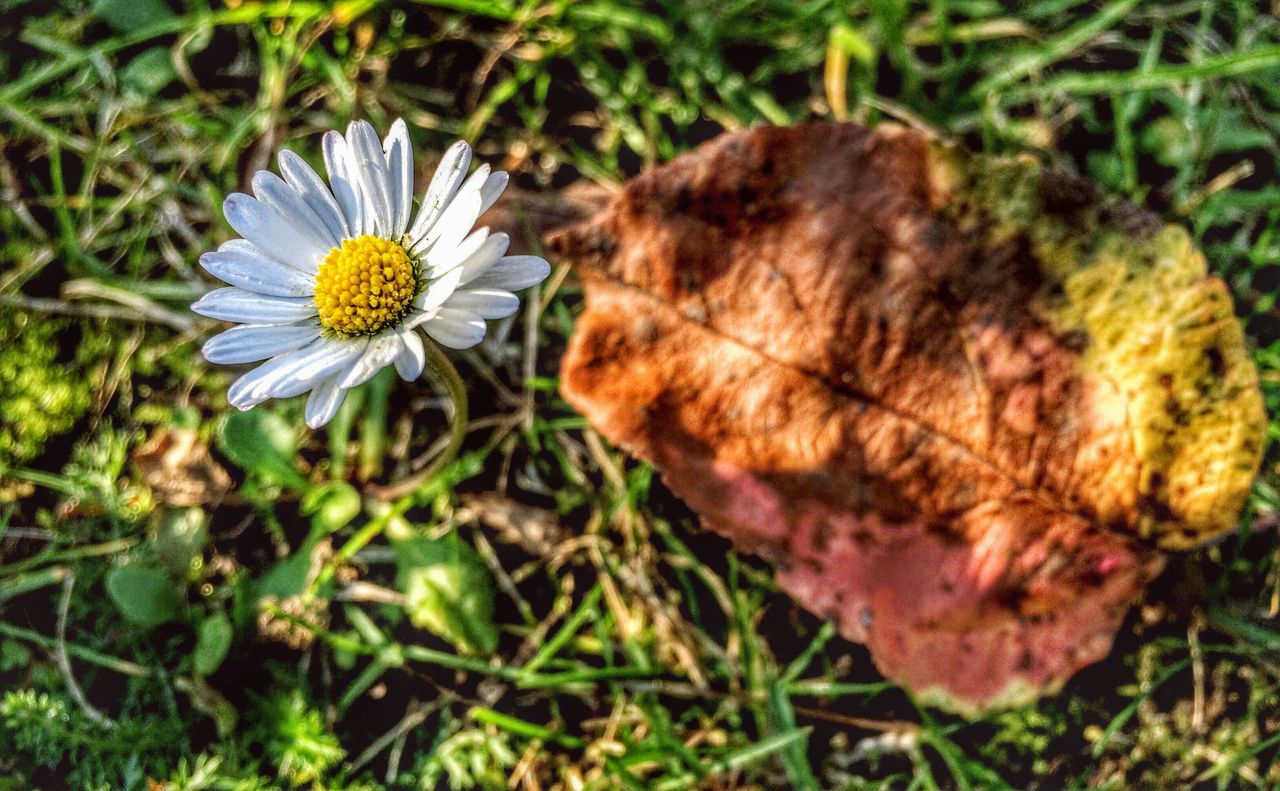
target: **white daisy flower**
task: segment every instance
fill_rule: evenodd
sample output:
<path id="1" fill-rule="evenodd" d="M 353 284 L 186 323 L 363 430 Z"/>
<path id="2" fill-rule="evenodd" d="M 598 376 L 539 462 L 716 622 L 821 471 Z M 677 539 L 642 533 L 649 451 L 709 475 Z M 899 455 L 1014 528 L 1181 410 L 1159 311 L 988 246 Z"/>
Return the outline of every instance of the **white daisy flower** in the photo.
<path id="1" fill-rule="evenodd" d="M 267 361 L 237 380 L 228 391 L 228 401 L 242 411 L 272 398 L 287 398 L 311 391 L 305 410 L 307 424 L 316 429 L 332 419 L 348 390 L 363 383 L 389 364 L 407 381 L 420 377 L 426 363 L 425 341 L 460 350 L 479 344 L 486 332 L 485 320 L 510 316 L 519 306 L 514 292 L 542 281 L 551 269 L 546 261 L 536 256 L 507 256 L 509 236 L 472 227 L 505 188 L 509 177 L 482 164 L 467 178 L 472 152 L 461 140 L 447 150 L 414 217 L 412 152 L 405 122 L 398 119 L 382 142 L 369 122 L 350 123 L 345 136 L 331 130 L 323 137 L 328 186 L 299 155 L 283 150 L 278 157 L 281 176 L 262 170 L 252 178 L 253 195 L 231 194 L 223 204 L 227 221 L 241 236 L 200 257 L 202 267 L 231 286 L 207 293 L 191 307 L 197 314 L 240 324 L 208 340 L 202 351 L 212 363 L 233 364 Z"/>

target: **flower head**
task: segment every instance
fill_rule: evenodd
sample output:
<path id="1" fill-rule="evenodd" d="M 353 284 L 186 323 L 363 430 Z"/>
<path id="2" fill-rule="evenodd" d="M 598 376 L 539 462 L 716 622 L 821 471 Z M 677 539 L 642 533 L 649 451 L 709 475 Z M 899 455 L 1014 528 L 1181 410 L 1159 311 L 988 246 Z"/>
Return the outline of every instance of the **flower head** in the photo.
<path id="1" fill-rule="evenodd" d="M 348 390 L 361 384 L 387 365 L 394 365 L 401 377 L 409 381 L 421 375 L 426 361 L 424 342 L 461 350 L 478 344 L 486 334 L 485 320 L 506 317 L 519 307 L 514 292 L 540 282 L 549 272 L 547 261 L 535 256 L 506 256 L 510 238 L 483 228 L 472 230 L 477 218 L 495 202 L 509 177 L 482 164 L 468 177 L 472 149 L 461 140 L 446 151 L 413 217 L 413 165 L 406 124 L 398 119 L 382 142 L 368 122 L 350 123 L 345 136 L 331 130 L 322 141 L 328 184 L 300 157 L 287 150 L 279 154 L 280 175 L 260 170 L 252 180 L 253 195 L 231 194 L 223 204 L 227 221 L 241 236 L 200 257 L 202 267 L 231 286 L 209 292 L 191 307 L 199 314 L 240 324 L 208 340 L 202 351 L 212 363 L 236 364 L 266 361 L 237 380 L 227 392 L 230 404 L 244 410 L 267 400 L 309 393 L 305 420 L 315 429 L 332 419 Z"/>

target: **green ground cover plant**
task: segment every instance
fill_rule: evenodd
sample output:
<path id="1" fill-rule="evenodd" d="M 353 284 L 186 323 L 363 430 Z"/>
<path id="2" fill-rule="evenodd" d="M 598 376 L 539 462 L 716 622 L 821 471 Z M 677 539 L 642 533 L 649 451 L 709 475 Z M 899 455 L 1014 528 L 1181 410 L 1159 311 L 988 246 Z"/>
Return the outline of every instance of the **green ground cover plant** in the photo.
<path id="1" fill-rule="evenodd" d="M 557 395 L 558 362 L 583 300 L 574 276 L 560 265 L 478 349 L 452 355 L 469 388 L 469 416 L 462 451 L 443 467 L 451 400 L 428 380 L 405 385 L 387 370 L 354 392 L 326 430 L 306 430 L 299 398 L 237 412 L 225 403 L 233 372 L 203 362 L 198 346 L 216 327 L 187 308 L 214 283 L 197 268 L 198 255 L 232 236 L 219 207 L 283 146 L 319 163 L 319 133 L 362 117 L 381 129 L 403 116 L 419 159 L 431 164 L 459 137 L 526 191 L 550 193 L 582 181 L 613 185 L 730 129 L 824 118 L 913 125 L 987 153 L 1025 153 L 1076 172 L 1190 230 L 1237 300 L 1272 417 L 1280 413 L 1280 180 L 1280 18 L 1265 1 L 902 1 L 343 0 L 337 3 L 170 0 L 0 0 L 0 789 L 461 789 L 1272 788 L 1280 785 L 1280 580 L 1276 454 L 1270 450 L 1236 535 L 1176 558 L 1129 618 L 1111 655 L 1038 704 L 967 721 L 926 708 L 876 675 L 866 653 L 776 591 L 769 566 L 705 532 L 649 469 L 609 447 Z"/>

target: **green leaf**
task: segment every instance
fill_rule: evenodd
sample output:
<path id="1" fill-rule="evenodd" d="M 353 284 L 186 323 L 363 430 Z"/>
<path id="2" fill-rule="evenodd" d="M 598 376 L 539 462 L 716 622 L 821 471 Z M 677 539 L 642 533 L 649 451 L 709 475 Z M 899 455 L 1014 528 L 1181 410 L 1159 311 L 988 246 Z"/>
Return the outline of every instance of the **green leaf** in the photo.
<path id="1" fill-rule="evenodd" d="M 295 433 L 285 420 L 276 414 L 260 407 L 244 412 L 234 411 L 228 414 L 219 431 L 219 447 L 231 461 L 249 473 L 290 487 L 298 491 L 307 491 L 312 487 L 298 470 L 294 462 L 298 445 Z"/>
<path id="2" fill-rule="evenodd" d="M 132 59 L 121 71 L 121 82 L 128 93 L 143 97 L 152 97 L 177 77 L 171 61 L 169 49 L 162 47 L 155 47 L 145 51 Z"/>
<path id="3" fill-rule="evenodd" d="M 192 560 L 202 552 L 208 537 L 206 516 L 201 508 L 179 508 L 164 512 L 156 523 L 150 543 L 156 560 L 172 578 L 185 578 L 191 570 Z"/>
<path id="4" fill-rule="evenodd" d="M 313 527 L 326 533 L 331 533 L 346 525 L 361 512 L 362 502 L 359 492 L 349 484 L 341 481 L 335 481 L 324 485 L 313 488 L 301 498 L 300 507 L 303 514 L 311 516 Z"/>
<path id="5" fill-rule="evenodd" d="M 93 14 L 119 32 L 132 32 L 156 25 L 173 17 L 173 11 L 160 0 L 97 0 L 93 7 Z"/>
<path id="6" fill-rule="evenodd" d="M 232 643 L 233 629 L 230 621 L 226 614 L 219 611 L 203 619 L 197 629 L 197 641 L 193 654 L 195 670 L 200 676 L 208 676 L 215 672 L 227 656 Z"/>
<path id="7" fill-rule="evenodd" d="M 440 539 L 408 537 L 392 541 L 398 565 L 397 585 L 406 598 L 405 609 L 411 624 L 426 629 L 451 642 L 462 652 L 488 654 L 496 648 L 498 633 L 493 621 L 494 603 L 494 587 L 488 568 L 478 553 L 454 532 Z"/>
<path id="8" fill-rule="evenodd" d="M 272 596 L 282 599 L 301 594 L 306 588 L 312 563 L 311 555 L 320 541 L 320 537 L 313 537 L 306 542 L 291 554 L 277 562 L 258 580 L 255 592 L 258 598 Z"/>
<path id="9" fill-rule="evenodd" d="M 1170 116 L 1164 116 L 1153 121 L 1145 126 L 1141 134 L 1141 141 L 1144 149 L 1151 152 L 1155 159 L 1163 165 L 1174 167 L 1194 156 L 1194 142 L 1182 121 Z"/>
<path id="10" fill-rule="evenodd" d="M 181 606 L 180 593 L 170 577 L 160 569 L 142 566 L 113 567 L 106 576 L 106 586 L 109 596 L 125 618 L 133 623 L 146 628 L 150 628 L 178 619 Z"/>
<path id="11" fill-rule="evenodd" d="M 6 639 L 0 642 L 0 672 L 12 672 L 29 664 L 31 660 L 31 653 L 25 646 L 14 640 Z"/>

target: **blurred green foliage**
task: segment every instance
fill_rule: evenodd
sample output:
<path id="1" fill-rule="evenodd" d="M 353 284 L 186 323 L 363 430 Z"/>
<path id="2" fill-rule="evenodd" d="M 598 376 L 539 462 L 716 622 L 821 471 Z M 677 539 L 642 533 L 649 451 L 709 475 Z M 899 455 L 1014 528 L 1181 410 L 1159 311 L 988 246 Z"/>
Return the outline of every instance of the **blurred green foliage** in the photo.
<path id="1" fill-rule="evenodd" d="M 92 403 L 95 387 L 85 365 L 110 346 L 86 326 L 78 350 L 63 350 L 60 340 L 70 336 L 71 322 L 39 316 L 23 311 L 0 309 L 0 414 L 5 415 L 0 425 L 0 500 L 4 497 L 4 469 L 25 464 L 39 455 L 50 438 L 67 432 L 86 414 Z"/>

